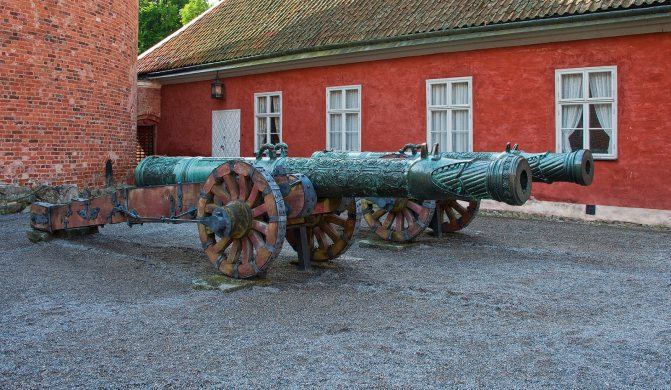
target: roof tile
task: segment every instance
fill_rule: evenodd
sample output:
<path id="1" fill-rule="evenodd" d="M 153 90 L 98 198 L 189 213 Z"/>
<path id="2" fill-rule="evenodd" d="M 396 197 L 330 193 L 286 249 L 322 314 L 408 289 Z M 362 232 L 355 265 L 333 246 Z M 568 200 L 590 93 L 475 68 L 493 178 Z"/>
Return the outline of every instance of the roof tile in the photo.
<path id="1" fill-rule="evenodd" d="M 220 62 L 250 59 L 255 57 L 280 55 L 289 52 L 302 52 L 318 50 L 331 46 L 354 45 L 366 42 L 433 32 L 448 32 L 470 27 L 598 12 L 606 12 L 631 8 L 670 5 L 670 0 L 308 0 L 224 0 L 208 13 L 175 36 L 141 57 L 137 68 L 141 74 Z"/>

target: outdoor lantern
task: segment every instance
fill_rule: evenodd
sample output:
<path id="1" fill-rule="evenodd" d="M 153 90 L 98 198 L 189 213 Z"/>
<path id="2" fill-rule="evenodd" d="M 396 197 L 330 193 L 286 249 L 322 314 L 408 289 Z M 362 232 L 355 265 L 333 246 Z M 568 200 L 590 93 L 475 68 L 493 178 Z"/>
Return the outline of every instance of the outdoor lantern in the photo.
<path id="1" fill-rule="evenodd" d="M 223 83 L 221 81 L 218 76 L 218 71 L 217 73 L 216 79 L 215 81 L 211 83 L 211 96 L 214 100 L 215 99 L 223 100 L 225 95 L 225 91 Z"/>

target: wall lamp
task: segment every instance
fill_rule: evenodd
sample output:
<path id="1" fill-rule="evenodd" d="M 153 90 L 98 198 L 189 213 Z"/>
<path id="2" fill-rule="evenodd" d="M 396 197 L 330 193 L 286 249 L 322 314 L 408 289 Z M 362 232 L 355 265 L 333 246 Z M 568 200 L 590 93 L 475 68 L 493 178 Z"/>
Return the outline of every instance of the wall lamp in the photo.
<path id="1" fill-rule="evenodd" d="M 218 74 L 218 70 L 217 72 L 216 79 L 215 81 L 211 83 L 211 98 L 216 99 L 223 100 L 225 96 L 225 89 L 224 85 L 219 78 Z"/>

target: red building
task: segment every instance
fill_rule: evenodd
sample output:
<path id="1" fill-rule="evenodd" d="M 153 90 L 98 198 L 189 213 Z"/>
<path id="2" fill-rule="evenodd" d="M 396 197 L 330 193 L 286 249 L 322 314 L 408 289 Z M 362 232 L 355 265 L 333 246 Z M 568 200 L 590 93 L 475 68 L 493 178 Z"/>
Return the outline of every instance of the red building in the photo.
<path id="1" fill-rule="evenodd" d="M 439 142 L 442 150 L 502 151 L 507 142 L 519 143 L 524 151 L 567 151 L 578 148 L 591 148 L 596 160 L 594 185 L 585 188 L 566 184 L 534 184 L 533 195 L 537 200 L 579 204 L 597 205 L 597 214 L 609 207 L 671 210 L 671 159 L 667 150 L 671 147 L 671 107 L 666 103 L 671 86 L 671 1 L 623 1 L 603 0 L 599 2 L 501 1 L 334 1 L 328 2 L 226 0 L 139 57 L 138 78 L 160 85 L 160 111 L 151 113 L 156 133 L 154 153 L 173 155 L 251 155 L 261 142 L 286 141 L 292 156 L 307 156 L 316 150 L 329 149 L 379 151 L 396 150 L 405 143 Z M 211 98 L 211 83 L 218 77 L 226 88 L 224 99 Z"/>

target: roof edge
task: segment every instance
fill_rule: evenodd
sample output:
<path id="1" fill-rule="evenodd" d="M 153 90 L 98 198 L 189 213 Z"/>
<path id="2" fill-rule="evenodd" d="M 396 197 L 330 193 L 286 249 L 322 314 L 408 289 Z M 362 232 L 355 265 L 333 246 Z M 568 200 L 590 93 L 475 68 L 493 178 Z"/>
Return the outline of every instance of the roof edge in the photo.
<path id="1" fill-rule="evenodd" d="M 549 18 L 466 28 L 455 31 L 453 30 L 419 34 L 360 42 L 353 44 L 323 46 L 316 50 L 296 50 L 185 67 L 160 71 L 139 73 L 138 77 L 142 79 L 169 79 L 204 73 L 220 72 L 263 64 L 267 65 L 278 64 L 290 61 L 302 61 L 342 55 L 351 55 L 385 50 L 400 47 L 409 49 L 415 46 L 454 44 L 461 41 L 498 40 L 503 41 L 514 35 L 542 33 L 543 37 L 555 34 L 563 34 L 568 30 L 593 27 L 603 30 L 618 25 L 629 24 L 644 25 L 660 23 L 660 27 L 651 31 L 637 32 L 638 34 L 649 32 L 665 32 L 662 24 L 671 22 L 671 5 L 608 12 L 608 17 L 604 19 L 604 13 Z M 503 44 L 491 47 L 501 47 L 534 44 L 535 43 Z M 585 38 L 575 38 L 567 37 L 563 39 L 548 40 L 546 42 L 567 41 Z M 631 35 L 627 30 L 607 36 Z M 449 51 L 465 51 L 474 49 L 463 48 Z M 415 55 L 432 54 L 419 52 Z"/>
<path id="2" fill-rule="evenodd" d="M 138 61 L 145 57 L 156 49 L 172 39 L 178 35 L 183 31 L 188 28 L 209 13 L 214 9 L 218 7 L 222 4 L 226 2 L 226 0 L 223 0 L 208 9 L 177 30 L 148 49 L 137 57 Z"/>

